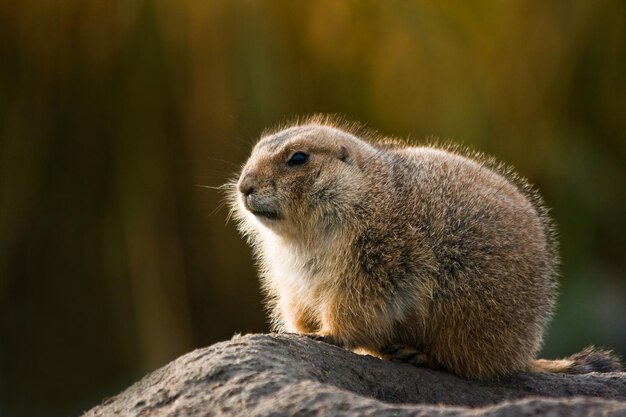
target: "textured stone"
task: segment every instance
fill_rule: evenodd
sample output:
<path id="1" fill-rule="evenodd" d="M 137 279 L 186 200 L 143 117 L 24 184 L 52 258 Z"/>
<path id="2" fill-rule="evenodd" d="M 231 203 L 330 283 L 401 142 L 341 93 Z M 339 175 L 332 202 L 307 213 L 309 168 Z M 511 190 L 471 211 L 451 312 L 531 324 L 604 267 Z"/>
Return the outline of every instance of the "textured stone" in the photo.
<path id="1" fill-rule="evenodd" d="M 584 416 L 591 415 L 626 416 L 626 373 L 571 375 L 525 373 L 490 381 L 470 381 L 445 372 L 383 361 L 369 356 L 360 356 L 337 347 L 296 335 L 259 334 L 240 336 L 187 354 L 147 376 L 120 394 L 105 401 L 85 414 L 89 416 L 216 416 L 223 415 L 246 416 L 301 416 L 316 415 L 351 416 L 473 416 L 477 415 L 500 416 Z"/>

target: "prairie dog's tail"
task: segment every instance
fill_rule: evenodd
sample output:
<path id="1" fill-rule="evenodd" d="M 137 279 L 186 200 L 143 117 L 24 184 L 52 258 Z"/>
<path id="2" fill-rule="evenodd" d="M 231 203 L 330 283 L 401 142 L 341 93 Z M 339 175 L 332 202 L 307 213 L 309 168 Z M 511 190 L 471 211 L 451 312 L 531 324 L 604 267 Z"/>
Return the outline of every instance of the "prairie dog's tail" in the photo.
<path id="1" fill-rule="evenodd" d="M 580 352 L 563 359 L 555 360 L 549 360 L 539 359 L 534 361 L 531 366 L 531 370 L 537 372 L 565 373 L 570 374 L 583 374 L 593 372 L 618 372 L 623 370 L 622 364 L 617 356 L 613 352 L 605 350 L 599 350 L 592 346 L 588 346 Z"/>

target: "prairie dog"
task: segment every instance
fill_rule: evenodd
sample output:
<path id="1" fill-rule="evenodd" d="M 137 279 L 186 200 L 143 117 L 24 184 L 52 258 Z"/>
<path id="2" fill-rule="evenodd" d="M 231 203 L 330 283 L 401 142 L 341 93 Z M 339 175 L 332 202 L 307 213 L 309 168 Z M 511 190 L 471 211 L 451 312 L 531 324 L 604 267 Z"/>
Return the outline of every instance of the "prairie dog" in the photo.
<path id="1" fill-rule="evenodd" d="M 566 359 L 551 361 L 534 359 L 555 303 L 558 255 L 552 225 L 539 196 L 519 177 L 482 156 L 468 157 L 457 152 L 433 147 L 412 147 L 390 139 L 364 139 L 319 117 L 262 137 L 228 193 L 239 227 L 255 251 L 274 330 L 305 334 L 349 349 L 366 351 L 381 358 L 451 371 L 466 378 L 484 379 L 526 370 L 575 373 L 620 370 L 620 364 L 610 353 L 589 348 Z"/>

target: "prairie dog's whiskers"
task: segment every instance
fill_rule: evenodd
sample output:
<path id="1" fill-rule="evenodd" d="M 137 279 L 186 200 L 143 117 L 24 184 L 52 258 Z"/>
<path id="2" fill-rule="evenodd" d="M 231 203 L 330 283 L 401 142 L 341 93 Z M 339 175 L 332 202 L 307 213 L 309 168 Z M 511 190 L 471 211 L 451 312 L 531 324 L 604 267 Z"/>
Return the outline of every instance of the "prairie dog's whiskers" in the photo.
<path id="1" fill-rule="evenodd" d="M 225 184 L 218 186 L 212 186 L 200 184 L 194 184 L 194 186 L 201 188 L 217 190 L 225 190 L 227 189 L 229 184 Z"/>

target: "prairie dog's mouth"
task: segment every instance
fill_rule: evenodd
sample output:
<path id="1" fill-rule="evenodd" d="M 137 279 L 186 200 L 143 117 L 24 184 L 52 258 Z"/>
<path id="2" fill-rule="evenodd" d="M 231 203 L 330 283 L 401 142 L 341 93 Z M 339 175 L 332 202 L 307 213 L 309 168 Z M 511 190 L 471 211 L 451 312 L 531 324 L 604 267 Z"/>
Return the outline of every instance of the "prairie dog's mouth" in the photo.
<path id="1" fill-rule="evenodd" d="M 248 196 L 243 198 L 244 205 L 247 210 L 257 217 L 262 219 L 277 220 L 283 219 L 279 211 L 274 208 L 274 204 L 264 198 L 253 195 Z"/>
<path id="2" fill-rule="evenodd" d="M 253 214 L 258 217 L 265 218 L 272 220 L 279 220 L 282 218 L 281 217 L 279 213 L 274 211 L 254 210 L 249 208 L 249 211 Z"/>

